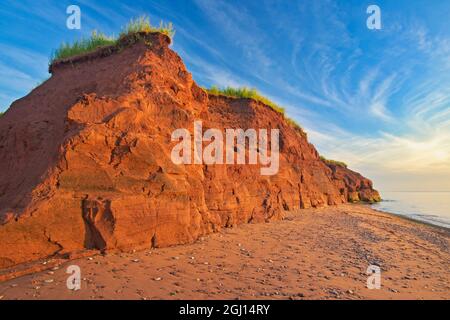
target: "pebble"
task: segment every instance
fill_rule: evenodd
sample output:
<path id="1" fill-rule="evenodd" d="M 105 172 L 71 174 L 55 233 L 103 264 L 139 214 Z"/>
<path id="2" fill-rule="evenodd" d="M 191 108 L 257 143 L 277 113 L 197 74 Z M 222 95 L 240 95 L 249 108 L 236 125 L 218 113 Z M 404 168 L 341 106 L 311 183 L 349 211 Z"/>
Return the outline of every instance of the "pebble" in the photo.
<path id="1" fill-rule="evenodd" d="M 136 263 L 140 261 L 139 259 L 134 259 L 131 261 Z"/>
<path id="2" fill-rule="evenodd" d="M 156 281 L 160 281 L 163 279 L 160 277 L 158 277 L 153 279 Z"/>
<path id="3" fill-rule="evenodd" d="M 48 283 L 53 283 L 54 281 L 54 279 L 47 279 L 43 282 Z"/>

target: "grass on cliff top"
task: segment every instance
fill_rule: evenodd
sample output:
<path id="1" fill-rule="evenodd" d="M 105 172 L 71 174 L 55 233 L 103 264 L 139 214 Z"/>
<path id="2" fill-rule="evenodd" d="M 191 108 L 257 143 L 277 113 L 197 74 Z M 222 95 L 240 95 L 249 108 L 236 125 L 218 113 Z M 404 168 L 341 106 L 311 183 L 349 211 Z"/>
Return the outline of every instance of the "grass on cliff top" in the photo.
<path id="1" fill-rule="evenodd" d="M 347 164 L 341 161 L 331 160 L 326 158 L 322 156 L 320 156 L 320 159 L 327 164 L 338 166 L 346 168 L 348 167 Z"/>
<path id="2" fill-rule="evenodd" d="M 252 88 L 243 87 L 239 88 L 225 87 L 227 88 L 218 88 L 217 86 L 213 86 L 209 89 L 205 89 L 209 94 L 216 95 L 221 95 L 229 97 L 240 98 L 247 98 L 255 100 L 263 103 L 270 107 L 274 110 L 282 114 L 286 113 L 285 112 L 284 108 L 281 107 L 267 98 L 261 95 L 256 89 Z"/>
<path id="3" fill-rule="evenodd" d="M 220 95 L 228 97 L 237 98 L 246 98 L 255 100 L 260 102 L 268 106 L 277 112 L 283 115 L 287 123 L 302 135 L 306 138 L 307 134 L 299 124 L 292 119 L 287 117 L 285 114 L 285 109 L 262 95 L 254 88 L 250 88 L 244 87 L 238 88 L 228 87 L 224 88 L 220 88 L 216 86 L 212 86 L 210 89 L 204 88 L 207 93 L 211 95 Z"/>
<path id="4" fill-rule="evenodd" d="M 62 43 L 58 49 L 54 53 L 52 57 L 52 62 L 56 60 L 69 58 L 75 56 L 86 53 L 92 52 L 101 47 L 112 45 L 116 44 L 116 40 L 112 37 L 107 36 L 102 33 L 97 33 L 97 31 L 93 31 L 89 39 L 81 39 L 74 42 L 70 44 Z"/>
<path id="5" fill-rule="evenodd" d="M 133 34 L 142 32 L 145 33 L 151 33 L 158 32 L 166 35 L 173 39 L 175 32 L 172 23 L 165 24 L 161 21 L 160 26 L 155 26 L 151 25 L 149 17 L 144 16 L 134 19 L 132 19 L 123 27 L 119 37 L 105 35 L 94 30 L 89 38 L 83 38 L 70 44 L 62 43 L 59 48 L 53 52 L 50 64 L 57 60 L 70 58 L 82 54 L 90 53 L 102 47 L 116 45 L 121 38 Z"/>
<path id="6" fill-rule="evenodd" d="M 166 35 L 172 39 L 175 35 L 175 31 L 172 22 L 166 24 L 161 21 L 159 26 L 155 26 L 151 25 L 150 20 L 148 16 L 142 16 L 136 19 L 131 19 L 129 23 L 125 26 L 119 36 L 119 38 L 132 34 L 141 32 L 148 33 L 152 33 L 156 32 L 161 33 Z"/>

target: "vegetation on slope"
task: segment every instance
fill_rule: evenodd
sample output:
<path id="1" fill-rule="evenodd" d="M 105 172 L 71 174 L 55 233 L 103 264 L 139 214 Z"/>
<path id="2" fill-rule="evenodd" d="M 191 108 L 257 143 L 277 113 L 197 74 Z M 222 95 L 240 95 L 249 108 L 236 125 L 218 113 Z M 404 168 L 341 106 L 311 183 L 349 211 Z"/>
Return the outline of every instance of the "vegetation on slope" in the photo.
<path id="1" fill-rule="evenodd" d="M 52 62 L 56 60 L 69 58 L 75 56 L 86 53 L 92 52 L 101 47 L 113 45 L 117 42 L 113 37 L 109 37 L 102 33 L 97 33 L 97 31 L 93 31 L 89 39 L 84 38 L 76 41 L 70 44 L 62 43 L 58 49 L 54 52 L 52 58 Z"/>
<path id="2" fill-rule="evenodd" d="M 128 23 L 122 30 L 119 37 L 109 36 L 99 32 L 93 31 L 90 37 L 81 39 L 70 44 L 62 43 L 58 49 L 52 54 L 51 63 L 57 60 L 70 58 L 71 57 L 92 52 L 100 48 L 108 46 L 116 45 L 121 38 L 138 33 L 151 33 L 158 32 L 167 35 L 172 39 L 175 35 L 175 31 L 172 23 L 164 24 L 162 21 L 158 27 L 151 25 L 150 20 L 147 16 L 142 16 L 136 19 L 131 19 Z"/>
<path id="3" fill-rule="evenodd" d="M 333 165 L 342 167 L 346 168 L 348 167 L 347 164 L 341 161 L 331 160 L 326 158 L 322 156 L 320 156 L 320 159 L 324 162 L 329 165 Z"/>
<path id="4" fill-rule="evenodd" d="M 149 17 L 145 16 L 142 16 L 136 19 L 132 19 L 123 29 L 118 38 L 121 38 L 133 34 L 142 32 L 145 33 L 154 33 L 156 32 L 164 34 L 173 39 L 175 32 L 172 22 L 165 24 L 161 21 L 159 26 L 153 26 L 151 25 Z"/>
<path id="5" fill-rule="evenodd" d="M 221 95 L 229 97 L 240 98 L 247 98 L 255 100 L 261 102 L 270 107 L 274 110 L 280 113 L 284 114 L 285 112 L 284 108 L 281 107 L 267 98 L 261 95 L 256 89 L 252 88 L 243 87 L 239 88 L 225 87 L 227 88 L 218 88 L 217 86 L 213 86 L 209 89 L 205 89 L 209 94 L 216 95 Z"/>
<path id="6" fill-rule="evenodd" d="M 252 99 L 256 101 L 260 102 L 268 106 L 277 112 L 282 114 L 288 124 L 292 127 L 303 136 L 306 137 L 306 133 L 301 126 L 292 119 L 288 118 L 285 114 L 285 109 L 262 95 L 254 88 L 250 88 L 244 87 L 238 88 L 228 87 L 224 88 L 220 88 L 216 86 L 212 86 L 210 89 L 204 88 L 207 93 L 211 95 L 218 95 L 235 98 L 245 98 Z"/>

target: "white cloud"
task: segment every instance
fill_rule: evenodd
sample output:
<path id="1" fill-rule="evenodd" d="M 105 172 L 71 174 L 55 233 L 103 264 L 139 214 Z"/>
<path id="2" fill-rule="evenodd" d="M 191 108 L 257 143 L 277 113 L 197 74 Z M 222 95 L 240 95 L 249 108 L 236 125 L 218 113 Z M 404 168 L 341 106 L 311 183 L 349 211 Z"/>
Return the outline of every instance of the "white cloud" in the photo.
<path id="1" fill-rule="evenodd" d="M 389 122 L 394 120 L 386 108 L 384 103 L 380 101 L 379 101 L 372 104 L 369 109 L 372 114 L 381 119 Z"/>

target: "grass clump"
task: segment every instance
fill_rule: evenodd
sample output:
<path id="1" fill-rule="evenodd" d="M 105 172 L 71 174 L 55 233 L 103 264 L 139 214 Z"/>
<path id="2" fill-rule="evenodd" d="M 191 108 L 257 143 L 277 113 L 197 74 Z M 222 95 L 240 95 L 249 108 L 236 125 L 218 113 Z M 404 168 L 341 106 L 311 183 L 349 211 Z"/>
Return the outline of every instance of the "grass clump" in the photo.
<path id="1" fill-rule="evenodd" d="M 338 166 L 346 168 L 348 167 L 347 164 L 341 161 L 331 160 L 326 158 L 322 156 L 320 156 L 320 159 L 327 164 L 332 165 Z"/>
<path id="2" fill-rule="evenodd" d="M 281 107 L 267 98 L 263 96 L 254 88 L 249 88 L 245 87 L 237 88 L 228 87 L 224 88 L 218 88 L 217 86 L 213 86 L 209 89 L 205 89 L 209 94 L 216 95 L 221 95 L 229 97 L 240 98 L 247 98 L 255 100 L 263 103 L 270 107 L 274 110 L 284 115 L 285 111 L 284 108 Z"/>
<path id="3" fill-rule="evenodd" d="M 220 88 L 216 86 L 212 86 L 210 89 L 204 88 L 207 93 L 211 95 L 220 95 L 228 97 L 239 98 L 247 98 L 255 100 L 260 102 L 268 106 L 277 112 L 282 114 L 288 124 L 292 127 L 304 137 L 308 137 L 306 133 L 303 129 L 294 119 L 288 118 L 285 114 L 285 109 L 262 95 L 254 88 L 243 87 L 239 88 L 228 87 L 224 88 Z"/>
<path id="4" fill-rule="evenodd" d="M 78 40 L 71 44 L 63 43 L 54 53 L 52 57 L 52 61 L 69 58 L 78 55 L 87 53 L 92 52 L 102 47 L 116 44 L 116 39 L 112 37 L 107 36 L 102 33 L 98 33 L 97 31 L 93 31 L 90 38 L 85 38 Z"/>
<path id="5" fill-rule="evenodd" d="M 93 31 L 90 37 L 81 39 L 70 44 L 64 43 L 57 49 L 53 52 L 51 59 L 51 63 L 57 60 L 70 58 L 79 55 L 93 52 L 102 47 L 117 45 L 118 41 L 122 38 L 133 34 L 142 33 L 153 33 L 158 32 L 166 35 L 173 39 L 175 31 L 172 23 L 163 24 L 162 20 L 159 26 L 152 26 L 149 17 L 145 16 L 140 17 L 135 19 L 131 19 L 125 26 L 118 37 L 105 35 L 96 31 Z"/>
<path id="6" fill-rule="evenodd" d="M 120 34 L 119 38 L 127 36 L 131 34 L 139 33 L 143 32 L 144 33 L 152 33 L 156 32 L 161 33 L 166 35 L 172 39 L 175 35 L 175 31 L 172 23 L 170 22 L 165 24 L 161 21 L 159 26 L 152 26 L 150 22 L 150 18 L 147 16 L 142 16 L 135 19 L 131 19 L 129 23 L 125 26 Z"/>

